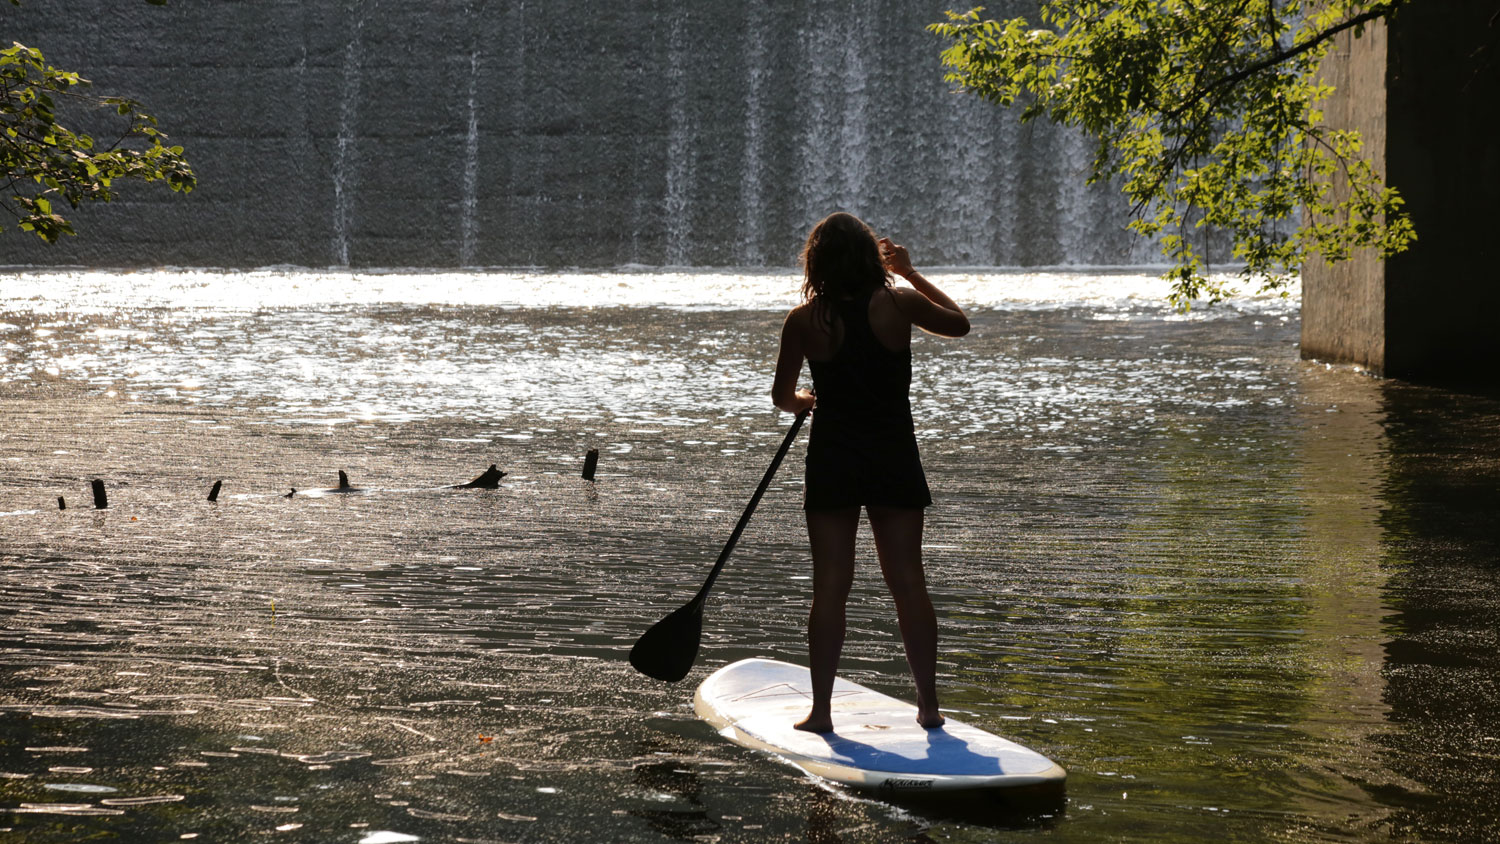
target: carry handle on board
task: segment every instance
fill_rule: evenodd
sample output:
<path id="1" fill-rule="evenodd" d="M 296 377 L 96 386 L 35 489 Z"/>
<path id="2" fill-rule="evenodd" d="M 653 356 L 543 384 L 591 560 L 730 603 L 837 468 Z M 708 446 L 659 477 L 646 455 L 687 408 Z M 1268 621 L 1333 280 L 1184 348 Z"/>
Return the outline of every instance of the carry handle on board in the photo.
<path id="1" fill-rule="evenodd" d="M 703 585 L 693 599 L 651 627 L 640 637 L 631 650 L 630 661 L 635 668 L 648 676 L 669 682 L 678 682 L 691 670 L 700 644 L 703 608 L 710 591 L 810 411 L 804 409 L 796 418 Z"/>

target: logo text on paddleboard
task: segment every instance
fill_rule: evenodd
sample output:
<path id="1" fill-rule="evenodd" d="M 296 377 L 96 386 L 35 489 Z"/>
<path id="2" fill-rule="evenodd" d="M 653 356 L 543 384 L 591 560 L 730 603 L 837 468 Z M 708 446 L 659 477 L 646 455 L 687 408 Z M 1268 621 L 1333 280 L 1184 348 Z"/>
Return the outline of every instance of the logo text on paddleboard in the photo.
<path id="1" fill-rule="evenodd" d="M 882 783 L 882 787 L 893 790 L 898 789 L 922 789 L 931 788 L 933 781 L 928 779 L 898 778 L 889 778 Z"/>

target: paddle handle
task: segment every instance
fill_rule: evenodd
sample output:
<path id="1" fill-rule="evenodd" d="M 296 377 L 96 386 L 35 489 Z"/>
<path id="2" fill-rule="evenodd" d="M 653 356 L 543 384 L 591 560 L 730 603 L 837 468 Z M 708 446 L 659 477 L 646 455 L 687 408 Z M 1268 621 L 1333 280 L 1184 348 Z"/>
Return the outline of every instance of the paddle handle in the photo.
<path id="1" fill-rule="evenodd" d="M 691 603 L 696 603 L 701 607 L 718 575 L 721 571 L 788 451 L 811 409 L 798 414 L 738 522 L 701 589 Z"/>

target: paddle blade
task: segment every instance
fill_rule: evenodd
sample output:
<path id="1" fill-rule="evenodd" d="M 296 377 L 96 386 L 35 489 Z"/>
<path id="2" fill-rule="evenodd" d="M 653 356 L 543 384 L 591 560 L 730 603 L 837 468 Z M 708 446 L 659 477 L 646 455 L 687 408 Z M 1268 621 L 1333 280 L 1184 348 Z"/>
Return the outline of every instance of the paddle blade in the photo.
<path id="1" fill-rule="evenodd" d="M 702 617 L 702 602 L 693 601 L 675 611 L 651 627 L 634 645 L 630 654 L 630 663 L 640 672 L 655 679 L 671 682 L 681 681 L 689 672 L 695 660 L 701 637 Z"/>

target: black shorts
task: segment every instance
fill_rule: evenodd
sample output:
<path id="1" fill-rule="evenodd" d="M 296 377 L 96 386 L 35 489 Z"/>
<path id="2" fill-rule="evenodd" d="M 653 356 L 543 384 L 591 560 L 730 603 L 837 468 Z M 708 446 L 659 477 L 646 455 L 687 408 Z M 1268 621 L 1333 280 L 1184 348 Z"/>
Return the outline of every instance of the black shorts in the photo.
<path id="1" fill-rule="evenodd" d="M 932 503 L 911 423 L 907 420 L 879 424 L 819 417 L 815 411 L 806 458 L 804 510 L 839 509 L 869 505 L 924 509 Z"/>

